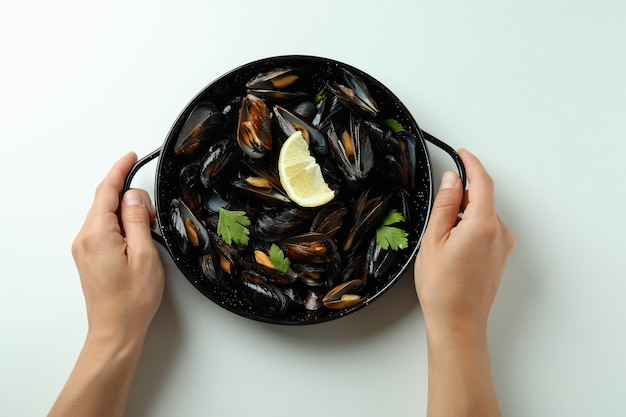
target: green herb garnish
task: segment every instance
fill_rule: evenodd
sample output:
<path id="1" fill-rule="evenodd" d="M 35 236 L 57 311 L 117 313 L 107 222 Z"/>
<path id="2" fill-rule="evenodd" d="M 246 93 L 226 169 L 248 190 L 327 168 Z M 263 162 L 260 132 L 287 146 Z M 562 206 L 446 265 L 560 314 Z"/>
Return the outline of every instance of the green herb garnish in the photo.
<path id="1" fill-rule="evenodd" d="M 377 242 L 382 248 L 386 250 L 390 248 L 394 250 L 404 249 L 408 247 L 408 233 L 404 230 L 400 228 L 391 226 L 393 224 L 406 221 L 403 215 L 393 208 L 387 215 L 381 226 L 376 231 L 376 236 Z"/>
<path id="2" fill-rule="evenodd" d="M 397 120 L 393 119 L 385 119 L 384 122 L 387 125 L 396 133 L 398 133 L 404 131 L 403 127 Z"/>
<path id="3" fill-rule="evenodd" d="M 277 245 L 273 243 L 270 248 L 269 252 L 269 256 L 270 260 L 276 269 L 282 272 L 286 272 L 289 268 L 290 262 L 289 258 L 285 256 L 282 250 Z"/>
<path id="4" fill-rule="evenodd" d="M 313 103 L 317 105 L 322 99 L 324 95 L 326 86 L 325 88 L 325 85 L 316 95 L 313 100 Z"/>
<path id="5" fill-rule="evenodd" d="M 231 211 L 221 208 L 220 207 L 217 232 L 224 240 L 229 245 L 233 243 L 247 244 L 249 240 L 249 229 L 246 227 L 252 224 L 244 211 Z"/>

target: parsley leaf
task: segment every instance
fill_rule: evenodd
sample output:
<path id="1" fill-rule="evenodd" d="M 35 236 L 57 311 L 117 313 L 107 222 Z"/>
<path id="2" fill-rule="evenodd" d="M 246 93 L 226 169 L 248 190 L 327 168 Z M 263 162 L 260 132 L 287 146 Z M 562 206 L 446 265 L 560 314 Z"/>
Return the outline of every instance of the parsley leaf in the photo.
<path id="1" fill-rule="evenodd" d="M 408 233 L 402 229 L 396 227 L 386 226 L 381 226 L 376 232 L 377 241 L 380 246 L 385 250 L 390 248 L 394 250 L 405 249 L 408 247 Z"/>
<path id="2" fill-rule="evenodd" d="M 387 125 L 396 133 L 404 131 L 404 129 L 403 127 L 397 120 L 393 119 L 385 119 L 384 122 Z"/>
<path id="3" fill-rule="evenodd" d="M 394 209 L 391 209 L 385 218 L 382 225 L 387 226 L 400 222 L 404 222 L 406 220 L 405 219 L 401 213 Z"/>
<path id="4" fill-rule="evenodd" d="M 221 208 L 220 207 L 217 232 L 224 240 L 228 244 L 232 244 L 233 242 L 243 244 L 248 244 L 250 230 L 246 227 L 252 224 L 244 211 L 231 211 Z"/>
<path id="5" fill-rule="evenodd" d="M 405 221 L 403 215 L 393 208 L 387 215 L 382 224 L 376 231 L 376 236 L 377 242 L 382 248 L 386 250 L 390 248 L 394 250 L 404 249 L 408 247 L 408 233 L 404 230 L 400 228 L 391 226 L 393 224 Z"/>
<path id="6" fill-rule="evenodd" d="M 276 269 L 282 272 L 286 272 L 288 270 L 290 263 L 289 257 L 285 257 L 283 252 L 276 244 L 272 243 L 269 252 L 269 256 L 270 260 Z"/>

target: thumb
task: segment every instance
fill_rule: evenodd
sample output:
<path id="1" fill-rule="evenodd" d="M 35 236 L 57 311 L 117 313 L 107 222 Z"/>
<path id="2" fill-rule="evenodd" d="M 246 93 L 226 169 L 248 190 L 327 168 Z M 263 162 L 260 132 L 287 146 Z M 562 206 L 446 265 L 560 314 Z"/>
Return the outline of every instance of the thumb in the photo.
<path id="1" fill-rule="evenodd" d="M 438 241 L 446 237 L 456 223 L 463 195 L 462 185 L 459 176 L 452 172 L 444 172 L 439 190 L 434 202 L 428 225 L 425 234 L 425 238 Z"/>
<path id="2" fill-rule="evenodd" d="M 144 244 L 149 241 L 152 245 L 152 240 L 150 228 L 151 221 L 155 216 L 155 212 L 149 197 L 145 191 L 134 189 L 130 189 L 123 196 L 121 208 L 121 219 L 127 243 L 130 247 Z"/>

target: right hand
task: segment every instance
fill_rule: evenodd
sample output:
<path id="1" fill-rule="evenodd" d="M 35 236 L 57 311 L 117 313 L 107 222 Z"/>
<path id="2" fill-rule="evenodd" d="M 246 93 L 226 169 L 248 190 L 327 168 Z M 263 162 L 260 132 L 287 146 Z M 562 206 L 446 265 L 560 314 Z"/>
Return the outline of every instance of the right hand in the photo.
<path id="1" fill-rule="evenodd" d="M 129 153 L 119 160 L 97 188 L 93 204 L 81 229 L 72 246 L 72 252 L 80 277 L 86 303 L 90 335 L 119 338 L 123 341 L 142 340 L 160 304 L 164 288 L 164 270 L 157 250 L 151 237 L 150 224 L 156 215 L 148 194 L 143 190 L 131 189 L 120 199 L 124 181 L 137 158 L 134 153 Z"/>
<path id="2" fill-rule="evenodd" d="M 486 331 L 488 315 L 497 292 L 506 261 L 514 246 L 514 236 L 496 213 L 493 181 L 477 158 L 465 149 L 457 152 L 464 163 L 470 187 L 467 196 L 467 201 L 461 221 L 457 218 L 463 199 L 462 184 L 457 174 L 450 172 L 445 173 L 438 193 L 435 199 L 430 219 L 416 260 L 414 272 L 416 290 L 423 312 L 427 329 L 450 330 L 454 331 L 461 326 Z"/>

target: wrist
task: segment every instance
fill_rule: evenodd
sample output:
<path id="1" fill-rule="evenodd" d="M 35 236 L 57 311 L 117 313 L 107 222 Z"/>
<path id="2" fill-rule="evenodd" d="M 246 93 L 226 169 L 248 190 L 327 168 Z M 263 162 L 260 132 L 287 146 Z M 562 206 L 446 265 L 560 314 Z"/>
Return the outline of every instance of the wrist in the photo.
<path id="1" fill-rule="evenodd" d="M 103 355 L 108 355 L 112 357 L 124 358 L 139 357 L 142 349 L 145 337 L 145 332 L 129 332 L 122 329 L 116 329 L 110 330 L 103 328 L 95 328 L 88 331 L 85 343 L 85 347 L 99 352 Z"/>
<path id="2" fill-rule="evenodd" d="M 431 324 L 427 329 L 428 365 L 429 392 L 428 415 L 456 415 L 501 416 L 492 380 L 488 344 L 485 326 L 435 326 Z M 454 397 L 454 401 L 449 400 Z"/>
<path id="3" fill-rule="evenodd" d="M 428 318 L 425 314 L 425 325 L 428 340 L 433 342 L 454 343 L 462 342 L 464 344 L 470 343 L 475 344 L 475 343 L 487 340 L 487 324 L 485 320 L 479 320 L 467 318 L 460 318 L 434 319 Z"/>
<path id="4" fill-rule="evenodd" d="M 75 366 L 62 392 L 50 411 L 49 416 L 81 415 L 88 416 L 122 416 L 135 371 L 139 362 L 144 339 L 140 337 L 128 337 L 120 332 L 105 331 L 102 327 L 95 328 L 90 327 L 84 344 Z"/>

